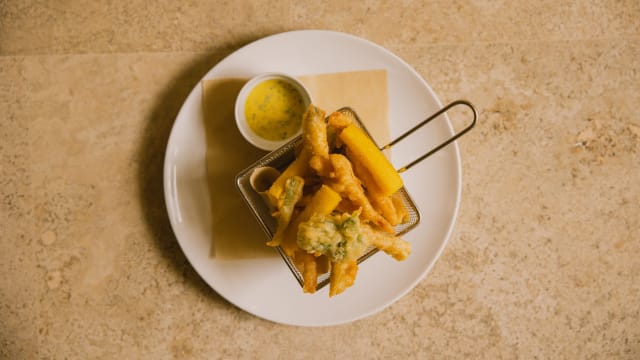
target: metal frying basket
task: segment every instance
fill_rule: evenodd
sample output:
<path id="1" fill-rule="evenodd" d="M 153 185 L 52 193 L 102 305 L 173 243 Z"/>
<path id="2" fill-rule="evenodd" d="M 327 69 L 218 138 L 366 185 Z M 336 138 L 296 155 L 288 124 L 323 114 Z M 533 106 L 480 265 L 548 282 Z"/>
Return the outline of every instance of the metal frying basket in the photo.
<path id="1" fill-rule="evenodd" d="M 241 172 L 236 177 L 236 185 L 243 199 L 252 211 L 268 238 L 271 239 L 276 232 L 277 222 L 271 215 L 271 210 L 262 197 L 251 187 L 250 178 L 254 170 L 261 167 L 272 167 L 282 172 L 295 158 L 295 149 L 302 141 L 302 137 L 300 136 L 266 155 Z M 476 125 L 477 113 L 473 105 L 465 100 L 457 100 L 447 105 L 388 144 L 379 149 L 384 150 L 390 149 L 395 145 L 425 125 L 452 108 L 459 105 L 468 107 L 472 112 L 472 122 L 459 132 L 424 154 L 398 169 L 400 174 L 440 150 L 466 133 Z M 420 223 L 420 214 L 414 202 L 406 189 L 402 187 L 399 191 L 403 203 L 409 215 L 407 221 L 394 227 L 396 236 L 404 235 Z M 277 250 L 301 286 L 303 285 L 303 278 L 301 273 L 295 265 L 293 260 L 278 245 Z M 350 117 L 371 137 L 354 110 L 348 107 L 337 110 Z M 318 279 L 317 290 L 329 284 L 329 273 L 324 273 Z M 357 260 L 359 264 L 377 252 L 378 248 L 372 247 Z"/>

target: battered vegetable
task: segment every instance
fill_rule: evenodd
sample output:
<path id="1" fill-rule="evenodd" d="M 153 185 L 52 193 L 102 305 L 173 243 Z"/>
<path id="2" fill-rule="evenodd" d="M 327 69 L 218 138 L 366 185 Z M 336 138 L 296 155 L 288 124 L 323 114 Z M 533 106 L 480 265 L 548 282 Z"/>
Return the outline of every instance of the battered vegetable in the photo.
<path id="1" fill-rule="evenodd" d="M 258 84 L 251 92 L 248 96 L 245 105 L 245 114 L 249 127 L 259 136 L 265 139 L 275 141 L 284 140 L 294 135 L 300 130 L 303 113 L 306 111 L 302 95 L 294 86 L 287 82 L 279 79 L 271 79 Z"/>
<path id="2" fill-rule="evenodd" d="M 305 149 L 309 151 L 312 155 L 309 164 L 319 175 L 326 176 L 330 170 L 329 157 L 329 145 L 327 139 L 327 127 L 325 121 L 325 112 L 311 104 L 308 108 L 304 115 L 302 122 Z"/>
<path id="3" fill-rule="evenodd" d="M 362 218 L 373 223 L 382 230 L 391 233 L 395 232 L 393 228 L 386 219 L 375 210 L 365 195 L 361 182 L 355 175 L 351 164 L 345 156 L 340 154 L 331 154 L 329 157 L 333 170 L 327 182 L 331 188 L 345 198 L 349 199 L 355 205 L 362 208 Z"/>
<path id="4" fill-rule="evenodd" d="M 281 195 L 277 202 L 278 216 L 278 225 L 277 230 L 272 239 L 266 245 L 273 246 L 278 246 L 281 242 L 292 215 L 295 206 L 302 196 L 304 181 L 300 176 L 294 176 L 286 180 L 284 192 Z"/>
<path id="5" fill-rule="evenodd" d="M 272 214 L 278 221 L 278 228 L 268 246 L 278 246 L 292 262 L 302 276 L 303 292 L 314 293 L 317 288 L 319 275 L 329 272 L 329 296 L 337 295 L 353 285 L 358 271 L 358 261 L 368 251 L 376 248 L 383 251 L 397 260 L 405 260 L 411 251 L 410 244 L 395 235 L 394 225 L 408 220 L 408 214 L 402 199 L 396 191 L 402 186 L 402 180 L 392 166 L 364 131 L 359 129 L 355 119 L 338 112 L 332 113 L 326 120 L 324 111 L 310 104 L 301 117 L 302 140 L 295 159 L 275 180 L 267 192 L 269 203 L 278 210 Z"/>
<path id="6" fill-rule="evenodd" d="M 362 163 L 363 167 L 367 169 L 372 176 L 383 196 L 390 196 L 404 185 L 400 176 L 389 161 L 368 136 L 360 129 L 354 125 L 350 125 L 340 133 L 339 137 L 349 149 L 352 156 L 350 160 Z"/>
<path id="7" fill-rule="evenodd" d="M 405 260 L 411 251 L 410 244 L 399 237 L 375 230 L 369 225 L 360 223 L 360 209 L 351 213 L 339 213 L 330 215 L 317 213 L 308 220 L 299 224 L 297 235 L 297 246 L 308 254 L 318 256 L 325 255 L 331 262 L 331 268 L 330 297 L 340 293 L 352 285 L 358 270 L 357 260 L 373 245 L 398 260 Z M 308 270 L 305 264 L 304 271 Z"/>
<path id="8" fill-rule="evenodd" d="M 297 241 L 300 248 L 316 255 L 327 255 L 331 262 L 349 262 L 357 259 L 368 249 L 368 244 L 365 238 L 361 234 L 360 223 L 359 219 L 360 211 L 357 211 L 351 214 L 346 213 L 333 215 L 314 215 L 307 221 L 300 224 L 298 228 L 298 234 Z"/>
<path id="9" fill-rule="evenodd" d="M 297 231 L 299 224 L 309 219 L 315 214 L 330 214 L 336 207 L 341 200 L 341 196 L 326 185 L 322 185 L 318 191 L 313 196 L 302 212 L 292 219 L 284 234 L 284 238 L 281 244 L 282 248 L 288 256 L 293 256 L 293 255 L 298 247 L 297 242 Z"/>

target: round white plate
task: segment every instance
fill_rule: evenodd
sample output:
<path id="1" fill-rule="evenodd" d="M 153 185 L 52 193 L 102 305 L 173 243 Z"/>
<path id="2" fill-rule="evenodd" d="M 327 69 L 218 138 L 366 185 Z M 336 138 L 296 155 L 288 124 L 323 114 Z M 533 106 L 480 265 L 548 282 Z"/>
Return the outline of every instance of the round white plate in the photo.
<path id="1" fill-rule="evenodd" d="M 165 199 L 172 228 L 187 258 L 202 278 L 220 295 L 243 310 L 265 319 L 280 323 L 305 326 L 322 326 L 340 324 L 363 318 L 384 309 L 412 289 L 428 272 L 440 255 L 451 234 L 459 206 L 461 186 L 461 172 L 458 145 L 454 143 L 402 174 L 407 189 L 415 201 L 421 213 L 421 223 L 403 238 L 412 243 L 412 253 L 406 261 L 398 262 L 380 252 L 361 264 L 355 284 L 343 293 L 332 298 L 328 298 L 328 286 L 313 295 L 303 293 L 299 285 L 279 256 L 254 260 L 217 260 L 209 256 L 212 229 L 206 167 L 206 146 L 201 101 L 202 91 L 199 83 L 188 96 L 175 121 L 166 150 L 164 172 Z M 386 69 L 388 75 L 389 115 L 392 139 L 442 107 L 441 103 L 429 86 L 413 68 L 391 52 L 373 43 L 347 34 L 329 31 L 306 30 L 282 33 L 261 39 L 243 47 L 222 60 L 205 75 L 204 79 L 227 77 L 248 77 L 264 72 L 281 72 L 296 76 L 301 75 L 361 70 Z M 432 146 L 454 134 L 449 121 L 444 117 L 434 121 L 421 131 L 404 140 L 393 152 L 392 162 L 399 168 Z M 248 166 L 255 159 L 247 159 Z"/>

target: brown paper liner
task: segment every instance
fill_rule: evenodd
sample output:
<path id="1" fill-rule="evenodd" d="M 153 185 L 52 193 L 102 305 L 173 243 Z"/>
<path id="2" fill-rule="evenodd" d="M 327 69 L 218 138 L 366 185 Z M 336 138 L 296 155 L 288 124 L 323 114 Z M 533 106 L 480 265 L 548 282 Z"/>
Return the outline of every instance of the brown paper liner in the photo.
<path id="1" fill-rule="evenodd" d="M 235 187 L 235 175 L 267 153 L 250 145 L 242 136 L 235 125 L 234 112 L 235 100 L 241 88 L 247 79 L 218 78 L 202 82 L 203 95 L 202 100 L 205 125 L 207 149 L 206 160 L 212 219 L 212 243 L 210 255 L 218 259 L 246 259 L 272 256 L 276 256 L 275 251 L 265 245 L 267 238 L 248 208 L 244 203 Z M 329 113 L 347 105 L 354 109 L 378 144 L 383 145 L 389 142 L 387 87 L 386 70 L 372 70 L 301 76 L 297 78 L 308 88 L 315 105 Z"/>

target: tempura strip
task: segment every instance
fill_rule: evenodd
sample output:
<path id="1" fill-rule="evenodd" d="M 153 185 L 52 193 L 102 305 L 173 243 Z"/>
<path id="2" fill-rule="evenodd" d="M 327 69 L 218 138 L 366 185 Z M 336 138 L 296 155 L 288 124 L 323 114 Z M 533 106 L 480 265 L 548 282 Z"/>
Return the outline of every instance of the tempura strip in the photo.
<path id="1" fill-rule="evenodd" d="M 389 196 L 385 196 L 381 191 L 366 167 L 359 161 L 355 157 L 351 156 L 351 151 L 347 148 L 347 155 L 351 161 L 355 175 L 362 181 L 366 189 L 366 196 L 370 201 L 375 210 L 379 212 L 391 225 L 396 225 L 400 223 L 402 219 L 398 214 L 391 197 Z"/>
<path id="2" fill-rule="evenodd" d="M 349 116 L 339 111 L 337 111 L 330 114 L 327 120 L 328 126 L 338 131 L 343 129 L 354 123 L 354 120 Z"/>
<path id="3" fill-rule="evenodd" d="M 341 293 L 349 287 L 354 284 L 358 269 L 357 261 L 352 261 L 350 262 L 335 262 L 330 265 L 332 265 L 330 277 L 330 283 L 329 296 L 331 297 Z"/>
<path id="4" fill-rule="evenodd" d="M 310 254 L 303 250 L 297 250 L 295 253 L 295 263 L 300 267 L 300 271 L 302 275 L 303 279 L 303 292 L 308 293 L 315 293 L 317 286 L 317 280 L 319 272 L 318 265 L 316 257 Z"/>
<path id="5" fill-rule="evenodd" d="M 304 181 L 300 176 L 293 176 L 285 181 L 285 188 L 277 202 L 278 224 L 276 232 L 271 240 L 266 245 L 274 247 L 280 245 L 281 241 L 290 222 L 293 211 L 295 206 L 302 197 Z"/>
<path id="6" fill-rule="evenodd" d="M 372 245 L 399 261 L 404 260 L 408 257 L 411 251 L 411 244 L 407 241 L 399 237 L 376 230 L 367 225 L 362 225 L 361 230 L 362 234 L 367 238 L 366 240 Z"/>
<path id="7" fill-rule="evenodd" d="M 365 194 L 360 181 L 355 175 L 350 162 L 344 155 L 338 154 L 331 154 L 329 157 L 333 170 L 329 177 L 328 182 L 331 187 L 342 196 L 347 198 L 352 201 L 355 205 L 361 207 L 362 211 L 361 215 L 364 220 L 370 221 L 383 230 L 390 233 L 394 233 L 394 230 L 387 220 L 374 209 Z"/>
<path id="8" fill-rule="evenodd" d="M 340 138 L 351 152 L 353 159 L 357 159 L 370 172 L 383 195 L 389 196 L 402 187 L 403 183 L 402 179 L 394 167 L 363 130 L 354 125 L 350 125 L 340 132 Z"/>
<path id="9" fill-rule="evenodd" d="M 313 196 L 310 201 L 301 213 L 293 218 L 286 230 L 283 241 L 281 243 L 282 248 L 288 256 L 292 256 L 298 248 L 297 241 L 297 236 L 298 228 L 300 223 L 309 220 L 313 214 L 330 214 L 337 206 L 341 199 L 339 194 L 326 185 L 322 185 L 318 191 Z"/>
<path id="10" fill-rule="evenodd" d="M 309 164 L 311 168 L 315 170 L 320 175 L 326 175 L 329 171 L 329 147 L 327 139 L 327 130 L 325 120 L 325 112 L 310 104 L 309 107 L 305 113 L 302 121 L 303 135 L 303 147 L 309 151 L 311 155 Z"/>
<path id="11" fill-rule="evenodd" d="M 284 189 L 286 180 L 294 176 L 306 177 L 309 173 L 311 169 L 309 167 L 309 160 L 311 156 L 310 152 L 303 149 L 298 156 L 273 183 L 267 192 L 267 195 L 272 206 L 277 207 L 277 203 Z"/>

